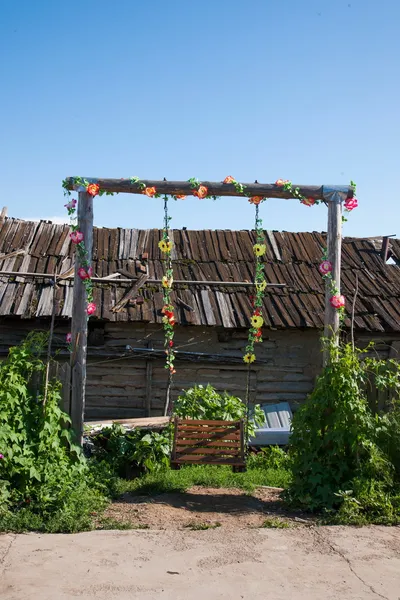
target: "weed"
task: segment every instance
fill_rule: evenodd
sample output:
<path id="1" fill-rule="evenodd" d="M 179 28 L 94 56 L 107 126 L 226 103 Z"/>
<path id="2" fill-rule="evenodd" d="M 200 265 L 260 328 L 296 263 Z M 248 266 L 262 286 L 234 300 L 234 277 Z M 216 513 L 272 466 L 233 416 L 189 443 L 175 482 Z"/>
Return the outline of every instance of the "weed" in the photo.
<path id="1" fill-rule="evenodd" d="M 219 522 L 211 523 L 204 523 L 192 522 L 187 524 L 183 527 L 193 530 L 202 530 L 215 529 L 222 526 L 220 525 L 223 525 Z"/>
<path id="2" fill-rule="evenodd" d="M 291 528 L 291 524 L 285 521 L 275 518 L 269 518 L 271 519 L 266 519 L 261 526 L 262 528 L 266 528 L 281 529 Z"/>

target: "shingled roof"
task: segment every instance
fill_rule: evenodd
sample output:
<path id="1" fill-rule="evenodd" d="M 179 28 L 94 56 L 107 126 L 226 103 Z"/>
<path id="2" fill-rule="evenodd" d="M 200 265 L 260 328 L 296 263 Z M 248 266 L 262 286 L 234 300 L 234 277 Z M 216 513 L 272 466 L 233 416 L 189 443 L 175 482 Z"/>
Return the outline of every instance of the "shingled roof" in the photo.
<path id="1" fill-rule="evenodd" d="M 227 287 L 223 281 L 251 282 L 254 268 L 252 245 L 256 242 L 252 231 L 172 230 L 174 276 L 176 280 L 194 280 L 205 282 L 197 285 L 176 284 L 172 298 L 177 310 L 178 323 L 185 324 L 231 327 L 248 327 L 251 309 L 250 289 L 245 287 Z M 321 328 L 323 324 L 324 302 L 324 283 L 317 269 L 326 241 L 326 234 L 317 232 L 297 233 L 266 231 L 265 275 L 269 282 L 287 284 L 284 288 L 268 288 L 264 299 L 264 316 L 266 325 L 275 328 Z M 355 307 L 355 325 L 358 330 L 385 332 L 400 331 L 400 266 L 385 264 L 379 253 L 382 240 L 344 238 L 342 255 L 342 291 L 347 296 L 349 311 L 354 294 L 356 273 L 359 281 L 359 291 Z M 74 249 L 69 237 L 69 226 L 43 222 L 30 222 L 6 217 L 0 228 L 0 271 L 32 273 L 60 274 L 68 272 L 74 265 Z M 147 230 L 94 228 L 93 268 L 98 277 L 111 275 L 122 270 L 138 277 L 146 264 L 150 278 L 161 279 L 164 271 L 157 242 L 161 239 L 161 230 Z M 23 318 L 50 317 L 52 310 L 52 284 L 49 277 L 16 277 L 0 274 L 0 316 L 15 316 Z M 145 300 L 142 304 L 130 303 L 121 312 L 113 313 L 111 309 L 126 291 L 130 284 L 96 283 L 95 301 L 98 305 L 97 318 L 112 321 L 137 321 L 161 323 L 162 293 L 159 284 L 148 284 L 141 294 Z M 71 317 L 73 281 L 63 280 L 57 288 L 57 317 Z M 400 265 L 400 240 L 391 240 L 391 254 Z M 207 281 L 219 281 L 221 285 L 208 285 Z"/>

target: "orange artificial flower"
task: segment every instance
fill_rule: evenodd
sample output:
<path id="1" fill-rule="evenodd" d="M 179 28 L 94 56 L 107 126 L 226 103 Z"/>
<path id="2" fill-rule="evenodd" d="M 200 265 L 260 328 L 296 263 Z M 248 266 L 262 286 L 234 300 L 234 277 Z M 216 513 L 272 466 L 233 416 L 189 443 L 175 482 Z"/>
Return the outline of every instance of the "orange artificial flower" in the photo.
<path id="1" fill-rule="evenodd" d="M 249 199 L 249 203 L 256 205 L 258 205 L 262 202 L 263 198 L 262 196 L 254 196 L 250 198 Z"/>
<path id="2" fill-rule="evenodd" d="M 97 184 L 89 184 L 86 189 L 86 192 L 90 195 L 94 197 L 94 196 L 98 195 L 100 190 L 100 186 Z"/>
<path id="3" fill-rule="evenodd" d="M 178 201 L 179 199 L 182 200 L 186 198 L 186 195 L 175 195 L 175 197 Z"/>
<path id="4" fill-rule="evenodd" d="M 206 186 L 200 185 L 197 190 L 195 190 L 193 191 L 193 195 L 199 197 L 197 198 L 202 199 L 206 197 L 208 193 L 208 190 Z"/>
<path id="5" fill-rule="evenodd" d="M 285 183 L 289 183 L 289 180 L 278 179 L 275 183 L 275 185 L 279 186 L 283 186 Z"/>
<path id="6" fill-rule="evenodd" d="M 143 193 L 149 197 L 154 197 L 154 196 L 156 193 L 156 188 L 154 187 L 146 187 L 143 191 Z"/>
<path id="7" fill-rule="evenodd" d="M 236 181 L 232 176 L 228 176 L 224 179 L 223 183 L 227 184 L 231 183 L 235 183 Z"/>
<path id="8" fill-rule="evenodd" d="M 310 197 L 311 198 L 305 198 L 301 200 L 301 203 L 309 207 L 314 205 L 316 202 L 316 200 L 315 199 Z"/>

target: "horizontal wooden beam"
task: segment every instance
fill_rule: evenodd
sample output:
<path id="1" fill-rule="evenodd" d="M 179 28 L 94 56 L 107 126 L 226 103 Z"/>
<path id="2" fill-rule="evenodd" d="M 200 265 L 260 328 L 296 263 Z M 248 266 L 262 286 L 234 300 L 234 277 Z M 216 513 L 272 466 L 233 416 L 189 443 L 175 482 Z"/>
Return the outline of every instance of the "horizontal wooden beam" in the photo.
<path id="1" fill-rule="evenodd" d="M 247 282 L 219 281 L 195 280 L 174 280 L 174 284 L 215 286 L 236 287 L 255 287 L 255 283 Z M 0 276 L 21 277 L 33 277 L 54 279 L 54 273 L 42 273 L 10 271 L 0 271 Z M 131 283 L 139 279 L 135 276 L 131 278 L 111 279 L 109 277 L 92 277 L 93 282 L 112 284 Z M 160 284 L 163 282 L 159 279 L 147 279 L 143 286 L 151 284 Z M 286 283 L 267 283 L 267 287 L 276 287 L 280 288 L 288 286 Z M 59 275 L 57 279 L 65 281 L 68 280 L 70 281 L 74 279 L 73 274 L 66 277 Z"/>
<path id="2" fill-rule="evenodd" d="M 193 195 L 193 187 L 189 181 L 143 180 L 133 184 L 130 179 L 114 179 L 92 178 L 82 178 L 91 183 L 97 183 L 101 190 L 112 193 L 124 193 L 143 194 L 142 183 L 147 187 L 155 187 L 157 193 L 171 195 Z M 201 185 L 207 186 L 208 194 L 214 196 L 236 196 L 240 197 L 255 196 L 260 196 L 268 198 L 294 199 L 293 194 L 285 189 L 281 186 L 275 184 L 259 183 L 256 181 L 253 183 L 243 183 L 244 190 L 243 193 L 238 193 L 233 184 L 226 184 L 219 182 L 201 181 Z M 331 199 L 325 196 L 324 186 L 296 185 L 292 187 L 298 187 L 301 194 L 307 198 L 320 199 Z M 342 193 L 344 198 L 352 198 L 354 193 L 353 186 L 326 186 L 326 190 L 335 188 Z M 67 188 L 70 190 L 83 191 L 83 187 L 77 187 L 74 182 L 76 178 L 72 177 L 67 177 Z"/>

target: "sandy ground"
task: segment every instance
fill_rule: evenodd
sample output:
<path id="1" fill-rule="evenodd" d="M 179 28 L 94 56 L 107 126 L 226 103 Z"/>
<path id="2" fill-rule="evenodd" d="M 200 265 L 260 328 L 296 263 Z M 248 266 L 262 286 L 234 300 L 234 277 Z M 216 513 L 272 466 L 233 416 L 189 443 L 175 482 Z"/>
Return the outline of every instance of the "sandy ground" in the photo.
<path id="1" fill-rule="evenodd" d="M 6 600 L 63 600 L 75 598 L 105 600 L 157 599 L 184 600 L 266 600 L 366 600 L 373 599 L 400 600 L 400 528 L 301 527 L 289 529 L 226 529 L 222 527 L 201 531 L 169 530 L 96 531 L 72 535 L 0 535 L 0 598 Z"/>
<path id="2" fill-rule="evenodd" d="M 301 513 L 288 511 L 280 497 L 282 488 L 259 487 L 252 495 L 236 489 L 210 488 L 195 486 L 185 493 L 173 493 L 150 496 L 134 496 L 130 494 L 126 494 L 118 501 L 109 506 L 105 514 L 107 518 L 136 527 L 155 529 L 179 529 L 202 526 L 220 526 L 227 530 L 233 530 L 254 527 L 261 527 L 265 521 L 272 520 L 276 523 L 285 523 L 290 526 L 302 526 L 313 523 L 309 516 Z"/>

